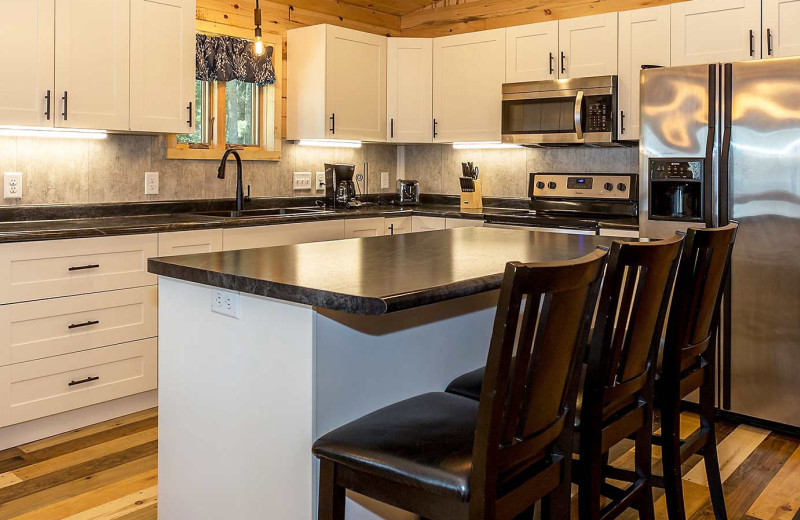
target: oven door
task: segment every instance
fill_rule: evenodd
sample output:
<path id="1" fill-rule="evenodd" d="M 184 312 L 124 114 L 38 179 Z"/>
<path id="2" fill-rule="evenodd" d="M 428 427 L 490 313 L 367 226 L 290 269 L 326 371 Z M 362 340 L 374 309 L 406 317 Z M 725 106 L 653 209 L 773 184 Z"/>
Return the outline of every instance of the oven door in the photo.
<path id="1" fill-rule="evenodd" d="M 519 88 L 504 92 L 502 104 L 502 141 L 505 143 L 527 145 L 534 144 L 561 144 L 612 143 L 615 139 L 615 123 L 614 119 L 616 112 L 615 89 L 611 86 L 606 88 L 570 89 L 543 91 L 523 91 Z"/>

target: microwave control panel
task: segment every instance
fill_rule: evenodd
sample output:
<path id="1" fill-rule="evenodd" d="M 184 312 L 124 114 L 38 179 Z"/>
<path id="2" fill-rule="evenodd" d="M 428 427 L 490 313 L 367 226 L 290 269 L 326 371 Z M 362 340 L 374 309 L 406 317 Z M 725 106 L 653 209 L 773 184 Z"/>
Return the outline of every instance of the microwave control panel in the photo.
<path id="1" fill-rule="evenodd" d="M 586 101 L 586 113 L 585 132 L 590 133 L 603 133 L 612 131 L 612 119 L 614 110 L 611 96 L 602 95 L 600 96 L 587 96 Z"/>

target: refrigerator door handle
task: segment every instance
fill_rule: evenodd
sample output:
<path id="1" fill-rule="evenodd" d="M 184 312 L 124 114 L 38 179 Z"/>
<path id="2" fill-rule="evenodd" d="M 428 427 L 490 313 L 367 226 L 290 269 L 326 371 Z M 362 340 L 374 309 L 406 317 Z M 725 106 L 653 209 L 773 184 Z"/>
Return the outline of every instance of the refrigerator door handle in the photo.
<path id="1" fill-rule="evenodd" d="M 722 102 L 722 139 L 720 153 L 718 172 L 719 200 L 719 216 L 720 220 L 719 225 L 723 226 L 728 224 L 730 220 L 729 209 L 729 199 L 730 155 L 732 124 L 732 63 L 724 64 L 723 75 Z"/>

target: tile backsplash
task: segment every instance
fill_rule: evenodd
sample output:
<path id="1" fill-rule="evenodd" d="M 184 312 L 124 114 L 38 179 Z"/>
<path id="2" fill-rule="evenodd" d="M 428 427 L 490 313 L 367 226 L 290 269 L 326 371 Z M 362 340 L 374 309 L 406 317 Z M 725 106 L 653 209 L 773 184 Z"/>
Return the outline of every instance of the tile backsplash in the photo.
<path id="1" fill-rule="evenodd" d="M 2 200 L 1 205 L 19 205 L 68 203 L 127 202 L 154 200 L 178 200 L 233 197 L 235 189 L 235 169 L 229 166 L 226 181 L 216 179 L 218 161 L 166 160 L 166 137 L 159 136 L 109 135 L 106 140 L 43 139 L 0 137 L 0 172 L 19 171 L 23 173 L 23 198 L 19 200 Z M 530 148 L 495 150 L 455 150 L 449 145 L 421 145 L 405 146 L 399 151 L 395 145 L 366 144 L 360 149 L 303 148 L 290 142 L 283 142 L 283 160 L 276 162 L 245 161 L 243 183 L 250 184 L 253 197 L 307 195 L 309 191 L 292 191 L 292 171 L 321 171 L 324 163 L 331 161 L 357 164 L 357 173 L 362 171 L 364 161 L 369 163 L 370 192 L 394 192 L 400 155 L 405 178 L 419 180 L 422 193 L 458 194 L 461 161 L 472 161 L 480 168 L 485 195 L 499 197 L 526 197 L 529 171 L 590 173 L 601 172 L 636 173 L 639 150 L 635 148 Z M 147 170 L 160 172 L 159 195 L 144 196 L 144 174 Z M 389 172 L 389 189 L 380 190 L 380 172 Z"/>

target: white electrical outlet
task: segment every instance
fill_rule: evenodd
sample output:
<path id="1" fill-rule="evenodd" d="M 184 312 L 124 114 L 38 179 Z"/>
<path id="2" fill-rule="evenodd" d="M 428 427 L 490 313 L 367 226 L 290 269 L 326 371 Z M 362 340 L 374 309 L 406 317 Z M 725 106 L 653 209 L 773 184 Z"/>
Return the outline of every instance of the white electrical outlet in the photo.
<path id="1" fill-rule="evenodd" d="M 325 172 L 316 172 L 316 191 L 321 191 L 325 189 Z"/>
<path id="2" fill-rule="evenodd" d="M 4 172 L 4 198 L 9 199 L 22 199 L 22 173 L 18 172 Z"/>
<path id="3" fill-rule="evenodd" d="M 311 172 L 294 172 L 293 177 L 293 190 L 312 190 L 311 177 Z"/>
<path id="4" fill-rule="evenodd" d="M 380 178 L 381 180 L 381 189 L 388 189 L 389 187 L 389 172 L 381 172 Z"/>
<path id="5" fill-rule="evenodd" d="M 240 300 L 240 293 L 217 289 L 212 289 L 212 301 L 211 308 L 213 312 L 234 318 L 239 320 Z"/>
<path id="6" fill-rule="evenodd" d="M 159 172 L 145 172 L 145 195 L 157 195 L 159 192 Z"/>

